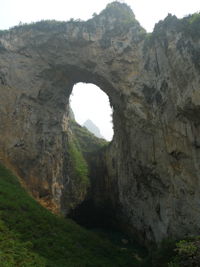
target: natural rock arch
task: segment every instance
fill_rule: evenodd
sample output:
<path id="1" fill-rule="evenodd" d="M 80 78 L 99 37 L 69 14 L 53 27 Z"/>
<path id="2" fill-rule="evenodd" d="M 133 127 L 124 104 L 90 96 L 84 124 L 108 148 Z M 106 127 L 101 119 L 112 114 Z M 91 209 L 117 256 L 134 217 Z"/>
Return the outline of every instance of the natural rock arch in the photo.
<path id="1" fill-rule="evenodd" d="M 112 62 L 115 58 L 118 52 L 117 47 L 113 49 L 108 43 L 112 41 L 107 38 L 106 32 L 109 31 L 115 32 L 120 23 L 119 18 L 115 15 L 108 17 L 112 12 L 112 7 L 109 15 L 105 12 L 97 18 L 87 22 L 70 22 L 66 23 L 52 22 L 41 22 L 32 26 L 28 25 L 23 27 L 16 28 L 2 36 L 1 42 L 3 60 L 9 52 L 10 57 L 3 61 L 1 74 L 2 84 L 5 89 L 5 98 L 12 97 L 10 104 L 14 110 L 10 125 L 7 130 L 14 135 L 11 139 L 13 144 L 10 146 L 11 152 L 7 150 L 8 148 L 3 138 L 2 151 L 6 145 L 6 152 L 1 156 L 17 167 L 22 177 L 26 177 L 33 193 L 41 192 L 41 196 L 52 194 L 54 202 L 59 206 L 63 183 L 62 178 L 57 178 L 65 176 L 62 172 L 63 165 L 66 160 L 62 153 L 67 150 L 66 147 L 67 140 L 62 140 L 63 131 L 67 133 L 65 139 L 67 139 L 68 132 L 68 101 L 74 84 L 80 82 L 93 83 L 100 87 L 109 97 L 112 106 L 120 108 L 123 95 L 119 88 L 118 77 L 111 67 Z M 52 145 L 55 132 L 59 137 L 59 148 Z M 125 16 L 130 15 L 134 16 L 128 8 L 124 4 Z M 2 119 L 4 114 L 7 122 L 7 114 L 3 112 Z M 51 189 L 54 183 L 56 189 Z M 49 149 L 50 155 L 46 155 Z M 120 54 L 122 49 L 119 45 Z M 14 121 L 18 125 L 13 125 Z M 36 136 L 36 140 L 31 137 Z M 55 156 L 58 149 L 60 151 Z M 108 46 L 109 50 L 105 48 Z"/>
<path id="2" fill-rule="evenodd" d="M 170 17 L 158 25 L 150 38 L 135 19 L 133 13 L 126 5 L 114 2 L 97 16 L 86 22 L 40 22 L 33 25 L 20 26 L 0 35 L 0 89 L 1 95 L 0 116 L 1 120 L 0 131 L 0 156 L 3 162 L 15 169 L 33 194 L 43 199 L 51 205 L 53 200 L 54 205 L 65 212 L 84 199 L 86 188 L 75 188 L 70 181 L 68 145 L 70 132 L 69 125 L 69 108 L 68 101 L 73 85 L 78 82 L 94 83 L 106 92 L 114 109 L 113 119 L 115 131 L 114 139 L 105 155 L 106 159 L 107 176 L 104 182 L 105 190 L 103 197 L 119 214 L 119 222 L 132 232 L 137 233 L 142 240 L 158 242 L 168 236 L 182 237 L 188 233 L 192 234 L 198 232 L 200 206 L 198 201 L 200 193 L 198 186 L 199 180 L 199 117 L 199 65 L 195 60 L 199 47 L 199 38 L 186 35 L 175 17 Z"/>

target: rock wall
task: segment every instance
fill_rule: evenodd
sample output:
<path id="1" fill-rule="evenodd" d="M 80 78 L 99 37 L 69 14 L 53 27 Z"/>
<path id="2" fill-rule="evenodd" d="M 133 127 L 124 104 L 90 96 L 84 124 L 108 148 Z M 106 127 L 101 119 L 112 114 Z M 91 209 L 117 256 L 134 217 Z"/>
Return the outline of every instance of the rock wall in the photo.
<path id="1" fill-rule="evenodd" d="M 170 15 L 156 26 L 154 32 L 150 35 L 145 32 L 136 20 L 131 10 L 124 4 L 114 2 L 98 15 L 86 22 L 75 21 L 63 22 L 50 21 L 17 27 L 0 35 L 0 158 L 15 170 L 33 194 L 55 208 L 66 213 L 84 199 L 87 188 L 76 188 L 71 176 L 70 155 L 68 150 L 71 131 L 69 125 L 69 97 L 74 84 L 78 82 L 93 83 L 101 88 L 108 95 L 113 108 L 114 138 L 105 155 L 108 175 L 102 177 L 105 188 L 102 198 L 108 200 L 119 216 L 119 223 L 131 232 L 138 235 L 142 242 L 158 242 L 167 237 L 182 237 L 186 235 L 199 233 L 200 195 L 199 185 L 200 151 L 200 95 L 199 91 L 200 79 L 200 37 L 198 31 L 194 33 L 191 25 L 198 24 L 198 19 L 192 24 L 190 18 L 180 21 Z"/>

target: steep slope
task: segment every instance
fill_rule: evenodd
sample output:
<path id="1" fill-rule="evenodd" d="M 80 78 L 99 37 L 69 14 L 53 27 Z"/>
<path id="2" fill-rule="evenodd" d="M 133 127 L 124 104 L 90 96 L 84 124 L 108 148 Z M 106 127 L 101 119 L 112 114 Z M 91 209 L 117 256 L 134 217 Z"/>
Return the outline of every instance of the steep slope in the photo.
<path id="1" fill-rule="evenodd" d="M 109 267 L 125 266 L 146 267 L 166 267 L 170 261 L 172 266 L 191 266 L 184 263 L 199 267 L 200 259 L 199 237 L 186 239 L 177 243 L 176 254 L 173 250 L 175 247 L 175 243 L 171 241 L 165 242 L 160 249 L 153 248 L 148 255 L 145 250 L 137 245 L 137 243 L 130 243 L 126 244 L 127 241 L 123 239 L 124 234 L 118 237 L 119 233 L 112 231 L 103 232 L 99 230 L 95 233 L 87 230 L 79 226 L 71 220 L 65 219 L 61 216 L 55 215 L 46 210 L 38 203 L 22 188 L 17 179 L 12 173 L 0 164 L 0 267 L 84 267 L 88 266 Z"/>
<path id="2" fill-rule="evenodd" d="M 79 144 L 80 151 L 81 150 L 84 154 L 86 157 L 87 153 L 91 153 L 100 151 L 101 149 L 109 144 L 109 142 L 104 139 L 96 137 L 95 135 L 90 132 L 87 128 L 83 127 L 80 125 L 74 120 L 70 120 L 70 128 L 72 131 L 73 136 L 76 138 Z"/>
<path id="3" fill-rule="evenodd" d="M 107 239 L 98 237 L 97 235 L 82 228 L 72 221 L 59 216 L 54 215 L 40 205 L 31 197 L 27 193 L 20 185 L 16 178 L 6 169 L 0 163 L 0 247 L 1 251 L 0 256 L 0 267 L 13 266 L 23 267 L 32 266 L 42 267 L 47 266 L 57 267 L 99 266 L 138 266 L 139 262 L 133 258 L 131 251 L 125 250 L 121 250 L 121 248 L 114 245 Z"/>

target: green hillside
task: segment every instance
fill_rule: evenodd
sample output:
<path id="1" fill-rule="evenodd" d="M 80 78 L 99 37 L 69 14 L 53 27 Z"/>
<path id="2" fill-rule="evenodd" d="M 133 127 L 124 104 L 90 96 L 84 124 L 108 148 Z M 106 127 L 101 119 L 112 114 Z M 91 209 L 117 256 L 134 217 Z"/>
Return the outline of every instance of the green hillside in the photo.
<path id="1" fill-rule="evenodd" d="M 39 267 L 44 266 L 58 267 L 73 266 L 81 267 L 88 266 L 138 266 L 139 262 L 134 255 L 129 249 L 123 249 L 119 246 L 114 245 L 107 239 L 102 237 L 79 226 L 73 221 L 54 215 L 40 205 L 22 188 L 14 175 L 0 164 L 0 267 L 11 267 L 16 266 L 18 267 L 35 266 Z"/>
<path id="2" fill-rule="evenodd" d="M 176 243 L 176 253 L 174 253 L 175 243 L 171 241 L 164 242 L 160 249 L 153 248 L 150 252 L 149 256 L 136 244 L 122 244 L 119 239 L 113 242 L 116 237 L 115 233 L 103 233 L 86 230 L 71 220 L 53 214 L 44 208 L 38 203 L 22 188 L 17 179 L 12 173 L 0 164 L 0 267 L 99 267 L 115 267 L 120 266 L 129 267 L 133 266 L 148 267 L 174 267 L 187 266 L 182 263 L 188 263 L 188 266 L 199 266 L 200 260 L 200 237 L 196 237 Z M 194 263 L 198 265 L 192 265 Z"/>

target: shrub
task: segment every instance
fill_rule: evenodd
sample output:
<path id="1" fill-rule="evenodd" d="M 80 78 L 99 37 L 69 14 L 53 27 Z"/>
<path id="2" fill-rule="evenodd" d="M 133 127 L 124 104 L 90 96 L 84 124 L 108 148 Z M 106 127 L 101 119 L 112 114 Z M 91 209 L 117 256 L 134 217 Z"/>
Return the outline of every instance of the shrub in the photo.
<path id="1" fill-rule="evenodd" d="M 183 267 L 196 266 L 200 266 L 200 238 L 198 237 L 194 237 L 196 238 L 188 238 L 188 240 L 182 240 L 176 243 L 176 247 L 175 249 L 176 255 L 172 261 L 170 262 L 168 266 L 171 267 Z"/>

